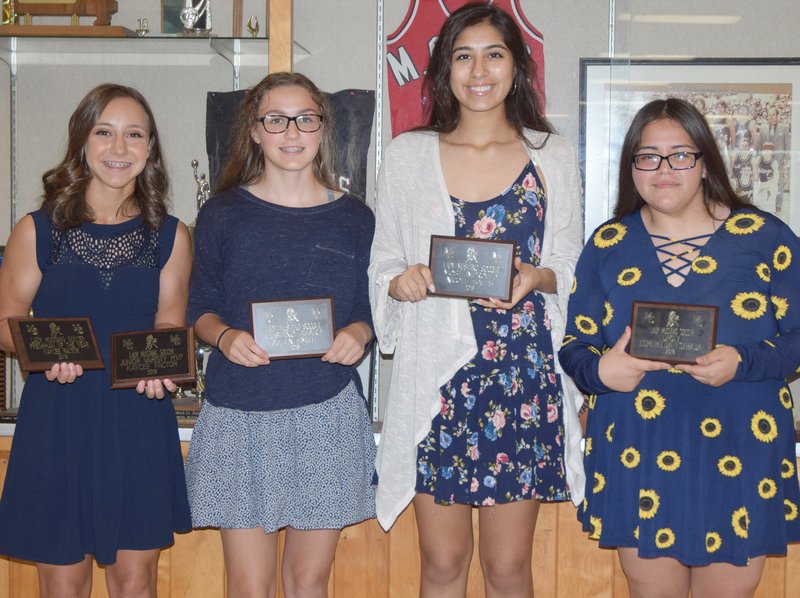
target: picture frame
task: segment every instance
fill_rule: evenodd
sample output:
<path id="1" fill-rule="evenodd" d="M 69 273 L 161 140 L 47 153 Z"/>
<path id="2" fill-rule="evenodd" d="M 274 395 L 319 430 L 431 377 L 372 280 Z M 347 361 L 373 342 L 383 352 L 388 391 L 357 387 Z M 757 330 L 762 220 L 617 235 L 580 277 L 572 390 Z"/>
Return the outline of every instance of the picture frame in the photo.
<path id="1" fill-rule="evenodd" d="M 775 108 L 786 135 L 786 147 L 772 153 L 778 162 L 778 190 L 772 194 L 773 209 L 766 208 L 788 223 L 796 232 L 800 232 L 800 112 L 791 102 L 800 95 L 800 58 L 700 58 L 680 61 L 624 60 L 581 58 L 580 63 L 580 125 L 579 158 L 584 183 L 585 213 L 585 238 L 589 237 L 595 228 L 611 217 L 615 205 L 620 151 L 627 128 L 638 109 L 651 100 L 674 96 L 698 103 L 699 109 L 704 109 L 727 162 L 734 189 L 746 179 L 738 168 L 739 178 L 734 177 L 734 160 L 741 151 L 741 139 L 751 138 L 751 168 L 756 168 L 765 155 L 761 146 L 769 134 L 763 132 L 770 108 Z M 753 180 L 754 204 L 759 205 L 760 197 L 770 197 L 767 184 L 760 185 Z M 751 171 L 751 177 L 758 177 L 758 171 Z"/>

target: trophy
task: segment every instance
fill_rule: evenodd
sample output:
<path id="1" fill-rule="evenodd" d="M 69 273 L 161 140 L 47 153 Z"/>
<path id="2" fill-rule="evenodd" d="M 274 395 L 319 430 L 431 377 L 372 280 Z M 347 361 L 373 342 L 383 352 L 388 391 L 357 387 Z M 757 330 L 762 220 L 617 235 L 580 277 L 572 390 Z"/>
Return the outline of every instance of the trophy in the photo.
<path id="1" fill-rule="evenodd" d="M 179 17 L 186 33 L 195 33 L 197 34 L 208 33 L 212 30 L 211 0 L 199 0 L 195 6 L 192 0 L 185 0 L 184 7 L 181 11 Z"/>
<path id="2" fill-rule="evenodd" d="M 206 177 L 205 173 L 198 174 L 199 161 L 192 159 L 191 164 L 194 178 L 197 185 L 196 198 L 197 210 L 199 211 L 202 206 L 210 197 L 210 185 Z"/>
<path id="3" fill-rule="evenodd" d="M 257 15 L 251 15 L 248 20 L 246 26 L 248 31 L 253 38 L 257 37 L 259 30 L 259 23 Z"/>
<path id="4" fill-rule="evenodd" d="M 195 347 L 196 380 L 195 381 L 195 399 L 198 403 L 202 403 L 206 398 L 204 390 L 205 386 L 205 369 L 207 365 L 208 358 L 213 350 L 213 347 L 198 340 Z"/>
<path id="5" fill-rule="evenodd" d="M 0 6 L 2 11 L 0 14 L 0 25 L 11 25 L 15 24 L 16 19 L 15 4 L 14 0 L 2 0 Z"/>

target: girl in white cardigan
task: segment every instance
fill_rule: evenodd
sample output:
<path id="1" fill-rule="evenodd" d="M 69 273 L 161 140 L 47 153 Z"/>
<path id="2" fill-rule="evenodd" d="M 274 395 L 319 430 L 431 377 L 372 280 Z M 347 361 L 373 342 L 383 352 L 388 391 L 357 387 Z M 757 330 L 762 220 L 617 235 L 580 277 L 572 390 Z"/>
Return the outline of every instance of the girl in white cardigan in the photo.
<path id="1" fill-rule="evenodd" d="M 427 128 L 399 136 L 387 149 L 379 178 L 376 231 L 370 266 L 370 293 L 380 350 L 395 355 L 377 467 L 379 479 L 377 507 L 379 521 L 386 530 L 413 499 L 422 557 L 422 596 L 464 596 L 473 544 L 471 510 L 479 508 L 481 562 L 488 596 L 532 596 L 532 539 L 540 500 L 582 500 L 584 484 L 577 412 L 583 398 L 561 371 L 557 358 L 565 323 L 566 305 L 582 238 L 580 183 L 574 151 L 564 139 L 553 134 L 531 86 L 533 66 L 518 28 L 511 16 L 493 5 L 469 4 L 451 14 L 442 29 L 424 80 L 431 112 Z M 516 273 L 510 302 L 429 297 L 434 282 L 427 264 L 431 234 L 517 241 Z"/>

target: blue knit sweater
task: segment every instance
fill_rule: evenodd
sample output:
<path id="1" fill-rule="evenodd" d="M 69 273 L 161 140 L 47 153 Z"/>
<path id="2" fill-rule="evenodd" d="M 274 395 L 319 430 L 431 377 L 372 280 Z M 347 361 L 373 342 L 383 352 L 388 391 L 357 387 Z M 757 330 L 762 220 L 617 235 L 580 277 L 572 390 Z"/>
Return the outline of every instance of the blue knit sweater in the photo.
<path id="1" fill-rule="evenodd" d="M 358 320 L 372 326 L 367 287 L 367 269 L 374 230 L 374 217 L 370 209 L 353 196 L 345 195 L 330 203 L 308 208 L 292 208 L 269 203 L 239 187 L 227 191 L 209 200 L 200 211 L 195 230 L 195 257 L 190 289 L 188 320 L 193 324 L 203 313 L 215 313 L 230 327 L 251 331 L 249 302 L 309 297 L 330 296 L 334 298 L 334 316 L 337 330 Z M 213 351 L 206 372 L 206 392 L 210 404 L 242 410 L 265 411 L 292 408 L 321 402 L 337 394 L 352 380 L 359 381 L 355 367 L 327 363 L 318 358 L 276 360 L 265 366 L 249 368 L 234 364 L 217 351 Z"/>

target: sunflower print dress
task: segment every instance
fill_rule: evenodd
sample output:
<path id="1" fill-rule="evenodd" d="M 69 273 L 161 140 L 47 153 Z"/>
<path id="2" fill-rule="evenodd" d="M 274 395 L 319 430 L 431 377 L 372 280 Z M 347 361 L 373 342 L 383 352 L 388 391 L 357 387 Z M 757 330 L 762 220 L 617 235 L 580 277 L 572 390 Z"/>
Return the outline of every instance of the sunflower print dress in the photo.
<path id="1" fill-rule="evenodd" d="M 754 208 L 735 210 L 701 248 L 681 286 L 669 285 L 639 212 L 602 225 L 592 234 L 579 260 L 570 302 L 566 336 L 559 356 L 563 368 L 590 397 L 584 458 L 587 479 L 586 498 L 577 513 L 585 531 L 603 547 L 636 547 L 640 557 L 671 557 L 689 566 L 703 566 L 716 561 L 742 565 L 755 556 L 786 553 L 787 543 L 800 541 L 800 491 L 796 469 L 792 397 L 785 379 L 797 373 L 800 360 L 800 243 L 794 233 L 777 218 Z M 633 300 L 718 306 L 717 344 L 735 346 L 741 359 L 733 380 L 717 388 L 705 385 L 676 369 L 647 373 L 633 392 L 612 392 L 598 379 L 599 356 L 616 342 L 630 321 Z"/>
<path id="2" fill-rule="evenodd" d="M 441 412 L 433 419 L 430 432 L 418 446 L 416 491 L 433 495 L 437 503 L 488 506 L 531 498 L 553 501 L 568 499 L 563 458 L 562 394 L 554 365 L 554 356 L 543 295 L 533 291 L 510 310 L 488 309 L 469 303 L 478 352 L 440 391 Z M 464 202 L 452 197 L 458 237 L 511 240 L 517 243 L 517 254 L 523 262 L 538 266 L 544 231 L 546 197 L 534 165 L 529 163 L 513 184 L 499 196 L 483 202 Z"/>

